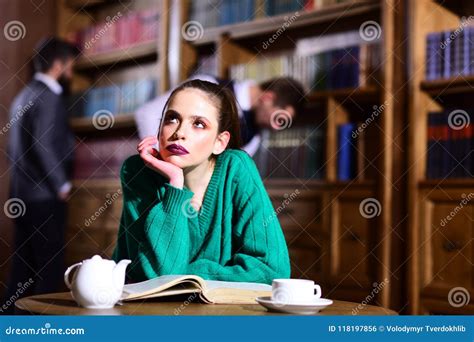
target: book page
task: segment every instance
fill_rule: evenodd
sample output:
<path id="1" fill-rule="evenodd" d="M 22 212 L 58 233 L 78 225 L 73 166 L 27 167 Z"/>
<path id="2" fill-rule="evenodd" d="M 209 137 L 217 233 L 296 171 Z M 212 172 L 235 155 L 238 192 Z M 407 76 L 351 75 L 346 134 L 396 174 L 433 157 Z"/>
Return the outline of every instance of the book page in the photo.
<path id="1" fill-rule="evenodd" d="M 272 288 L 271 285 L 259 283 L 243 282 L 233 282 L 221 281 L 209 280 L 205 280 L 206 290 L 212 290 L 220 288 L 235 289 L 245 290 L 260 291 L 271 291 Z"/>
<path id="2" fill-rule="evenodd" d="M 270 296 L 272 288 L 270 285 L 266 284 L 246 282 L 232 282 L 220 281 L 206 280 L 206 287 L 203 292 L 202 295 L 205 299 L 212 303 L 221 304 L 257 304 L 255 300 L 256 297 L 266 296 Z"/>
<path id="3" fill-rule="evenodd" d="M 130 284 L 125 285 L 123 289 L 122 299 L 140 297 L 148 295 L 153 293 L 157 293 L 167 289 L 183 282 L 192 286 L 198 291 L 200 291 L 200 283 L 202 279 L 196 276 L 188 275 L 166 275 L 148 280 L 142 282 Z"/>

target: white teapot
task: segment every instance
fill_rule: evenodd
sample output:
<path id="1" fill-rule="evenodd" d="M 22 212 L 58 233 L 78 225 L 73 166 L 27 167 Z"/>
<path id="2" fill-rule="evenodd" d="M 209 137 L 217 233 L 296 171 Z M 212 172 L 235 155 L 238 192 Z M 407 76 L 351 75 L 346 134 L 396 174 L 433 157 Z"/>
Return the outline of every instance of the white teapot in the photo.
<path id="1" fill-rule="evenodd" d="M 78 304 L 86 308 L 99 309 L 111 308 L 120 300 L 125 282 L 125 273 L 127 265 L 131 263 L 131 260 L 122 260 L 117 264 L 112 260 L 102 259 L 99 255 L 95 255 L 90 259 L 86 259 L 67 268 L 64 275 L 64 282 L 71 291 L 73 297 Z M 71 282 L 69 279 L 70 272 L 76 268 L 78 268 Z"/>

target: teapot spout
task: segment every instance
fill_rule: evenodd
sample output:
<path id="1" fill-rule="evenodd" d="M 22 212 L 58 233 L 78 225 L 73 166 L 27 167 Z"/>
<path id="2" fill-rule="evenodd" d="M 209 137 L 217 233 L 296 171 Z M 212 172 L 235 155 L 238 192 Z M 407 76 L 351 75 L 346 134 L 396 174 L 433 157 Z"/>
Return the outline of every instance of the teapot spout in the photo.
<path id="1" fill-rule="evenodd" d="M 113 274 L 114 284 L 117 289 L 122 289 L 124 285 L 125 281 L 126 268 L 131 262 L 131 260 L 125 259 L 122 260 L 116 264 L 113 270 Z"/>

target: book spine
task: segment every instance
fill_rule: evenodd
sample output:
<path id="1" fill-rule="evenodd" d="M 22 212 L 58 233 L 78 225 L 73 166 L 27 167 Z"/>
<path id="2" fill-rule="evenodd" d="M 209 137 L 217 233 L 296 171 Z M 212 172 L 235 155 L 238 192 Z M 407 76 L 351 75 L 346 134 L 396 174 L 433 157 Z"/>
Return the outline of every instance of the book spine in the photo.
<path id="1" fill-rule="evenodd" d="M 349 123 L 347 124 L 343 124 L 338 127 L 338 159 L 337 157 L 338 165 L 338 179 L 343 181 L 352 179 L 355 173 L 354 171 L 355 167 L 354 162 L 355 158 L 354 147 L 353 143 L 352 132 L 355 128 L 355 124 Z"/>

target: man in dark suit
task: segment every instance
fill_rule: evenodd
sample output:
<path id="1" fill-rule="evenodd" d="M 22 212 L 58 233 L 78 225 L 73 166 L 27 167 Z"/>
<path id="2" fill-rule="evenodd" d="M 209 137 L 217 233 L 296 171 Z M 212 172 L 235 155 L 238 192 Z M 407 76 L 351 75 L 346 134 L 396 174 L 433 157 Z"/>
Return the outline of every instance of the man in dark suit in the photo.
<path id="1" fill-rule="evenodd" d="M 26 294 L 35 294 L 58 291 L 64 271 L 63 253 L 66 212 L 66 200 L 71 189 L 70 175 L 74 146 L 74 137 L 68 126 L 65 104 L 63 98 L 64 86 L 71 79 L 74 61 L 79 52 L 73 45 L 55 38 L 47 38 L 38 45 L 33 58 L 35 73 L 34 78 L 14 99 L 10 112 L 10 121 L 8 153 L 11 165 L 10 172 L 10 198 L 4 206 L 5 214 L 14 220 L 15 236 L 15 248 L 12 255 L 12 269 L 6 301 L 11 305 L 2 311 L 13 309 L 13 302 Z"/>

